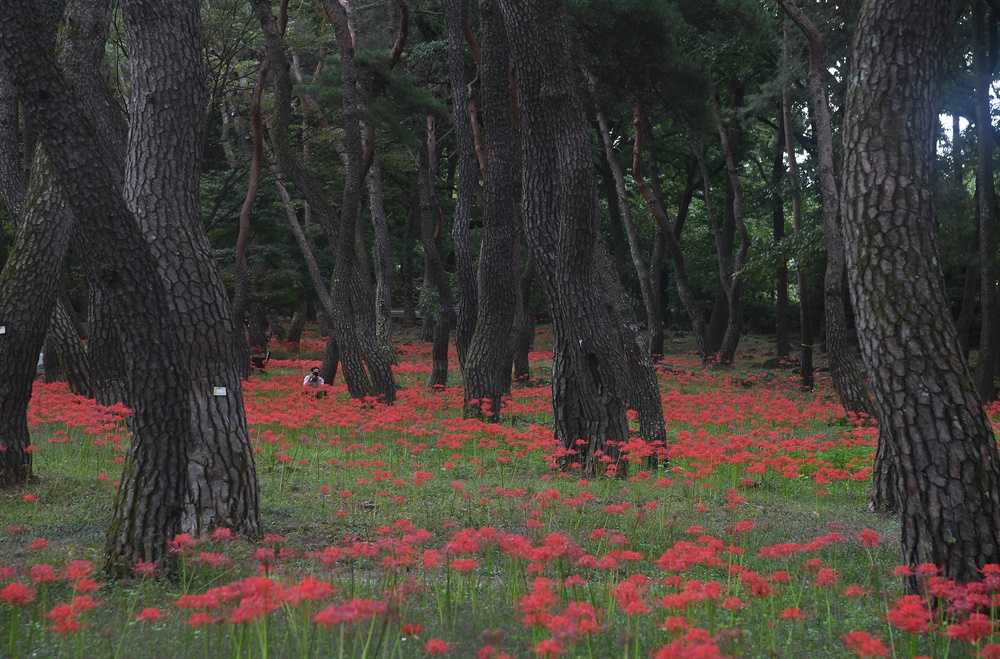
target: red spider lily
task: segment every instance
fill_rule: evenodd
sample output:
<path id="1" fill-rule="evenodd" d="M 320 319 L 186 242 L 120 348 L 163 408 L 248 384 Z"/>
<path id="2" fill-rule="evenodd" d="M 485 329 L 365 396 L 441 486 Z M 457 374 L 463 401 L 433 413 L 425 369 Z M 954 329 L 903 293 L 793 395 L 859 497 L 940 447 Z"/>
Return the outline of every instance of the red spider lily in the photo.
<path id="1" fill-rule="evenodd" d="M 993 633 L 993 624 L 988 615 L 977 613 L 972 613 L 966 621 L 952 625 L 947 631 L 947 637 L 959 640 L 969 643 L 977 644 L 985 638 Z"/>
<path id="2" fill-rule="evenodd" d="M 545 627 L 551 619 L 550 609 L 556 602 L 556 595 L 552 592 L 550 580 L 544 577 L 538 577 L 533 581 L 532 592 L 523 596 L 518 603 L 518 607 L 524 615 L 521 622 L 527 627 L 540 626 Z"/>
<path id="3" fill-rule="evenodd" d="M 877 548 L 883 539 L 876 531 L 866 528 L 861 533 L 858 539 L 862 546 L 870 548 Z"/>
<path id="4" fill-rule="evenodd" d="M 475 569 L 479 566 L 478 562 L 474 559 L 469 558 L 467 559 L 459 559 L 452 562 L 449 566 L 451 569 L 461 573 L 468 573 Z"/>
<path id="5" fill-rule="evenodd" d="M 331 584 L 320 581 L 311 576 L 306 576 L 296 585 L 285 591 L 285 600 L 289 603 L 296 604 L 302 601 L 317 601 L 329 598 L 337 591 Z"/>
<path id="6" fill-rule="evenodd" d="M 432 655 L 439 654 L 445 654 L 451 651 L 454 648 L 442 639 L 430 639 L 425 643 L 424 648 L 427 653 Z"/>
<path id="7" fill-rule="evenodd" d="M 37 499 L 34 494 L 29 493 L 23 496 L 23 502 L 28 503 L 33 503 L 37 501 Z"/>
<path id="8" fill-rule="evenodd" d="M 30 572 L 31 580 L 36 583 L 48 583 L 58 581 L 58 577 L 54 568 L 48 564 L 38 564 L 33 566 Z"/>
<path id="9" fill-rule="evenodd" d="M 148 607 L 143 609 L 141 613 L 134 620 L 155 624 L 169 615 L 160 611 L 162 610 L 156 608 Z"/>
<path id="10" fill-rule="evenodd" d="M 35 550 L 40 550 L 46 548 L 50 546 L 47 540 L 40 538 L 38 538 L 33 540 L 30 546 L 30 549 Z"/>
<path id="11" fill-rule="evenodd" d="M 387 602 L 368 599 L 355 598 L 344 602 L 330 606 L 313 616 L 312 621 L 326 628 L 337 626 L 343 623 L 352 623 L 371 618 L 380 614 L 385 614 L 388 608 Z"/>
<path id="12" fill-rule="evenodd" d="M 200 612 L 192 614 L 188 619 L 186 619 L 183 623 L 193 628 L 199 628 L 211 625 L 221 621 L 223 617 L 214 617 L 210 614 L 206 612 Z"/>
<path id="13" fill-rule="evenodd" d="M 422 633 L 424 628 L 422 624 L 416 623 L 405 623 L 401 628 L 401 634 L 408 636 L 418 636 Z"/>
<path id="14" fill-rule="evenodd" d="M 213 540 L 220 541 L 229 541 L 237 539 L 235 535 L 230 528 L 223 527 L 218 527 L 213 533 L 211 537 Z"/>
<path id="15" fill-rule="evenodd" d="M 781 620 L 791 620 L 794 622 L 800 622 L 806 618 L 806 616 L 800 608 L 794 607 L 787 607 L 780 615 Z"/>
<path id="16" fill-rule="evenodd" d="M 175 535 L 174 539 L 168 540 L 167 544 L 171 552 L 180 552 L 196 544 L 196 540 L 189 534 L 185 533 Z"/>
<path id="17" fill-rule="evenodd" d="M 889 653 L 889 649 L 885 647 L 881 640 L 865 632 L 856 630 L 848 633 L 844 640 L 848 648 L 859 657 L 888 657 Z"/>
<path id="18" fill-rule="evenodd" d="M 0 600 L 9 604 L 17 606 L 25 604 L 34 600 L 37 591 L 28 587 L 24 583 L 16 582 L 9 584 L 0 591 Z"/>
<path id="19" fill-rule="evenodd" d="M 916 634 L 921 634 L 929 632 L 931 615 L 926 607 L 923 599 L 917 595 L 904 595 L 888 613 L 887 619 L 891 625 L 908 632 Z"/>
<path id="20" fill-rule="evenodd" d="M 639 615 L 647 613 L 649 610 L 643 598 L 644 593 L 648 587 L 648 579 L 643 575 L 631 575 L 628 580 L 617 585 L 614 589 L 612 594 L 621 609 L 628 615 Z"/>
<path id="21" fill-rule="evenodd" d="M 133 572 L 134 576 L 142 578 L 152 578 L 155 574 L 156 568 L 156 564 L 151 562 L 147 562 L 141 559 L 133 566 Z"/>
<path id="22" fill-rule="evenodd" d="M 716 659 L 724 656 L 716 643 L 717 638 L 712 636 L 705 630 L 692 628 L 681 638 L 675 639 L 662 647 L 653 654 L 654 659 L 679 659 L 683 658 L 700 659 Z"/>

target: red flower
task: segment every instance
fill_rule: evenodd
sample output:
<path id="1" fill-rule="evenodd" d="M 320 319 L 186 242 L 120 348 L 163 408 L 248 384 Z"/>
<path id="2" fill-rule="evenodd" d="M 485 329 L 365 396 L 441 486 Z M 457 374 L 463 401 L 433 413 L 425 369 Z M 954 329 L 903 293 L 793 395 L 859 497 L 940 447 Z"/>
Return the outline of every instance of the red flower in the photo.
<path id="1" fill-rule="evenodd" d="M 429 639 L 424 647 L 425 651 L 429 654 L 445 654 L 451 651 L 454 648 L 441 639 Z"/>
<path id="2" fill-rule="evenodd" d="M 862 531 L 859 537 L 859 540 L 862 546 L 871 548 L 875 548 L 880 544 L 882 537 L 874 530 L 867 528 Z"/>
<path id="3" fill-rule="evenodd" d="M 845 642 L 848 648 L 852 651 L 859 657 L 887 657 L 890 651 L 883 644 L 881 640 L 863 631 L 851 631 L 845 638 Z"/>
<path id="4" fill-rule="evenodd" d="M 141 613 L 136 618 L 137 621 L 147 622 L 155 624 L 168 615 L 162 612 L 157 608 L 150 608 L 148 607 L 143 609 Z"/>
<path id="5" fill-rule="evenodd" d="M 27 587 L 23 583 L 15 582 L 8 585 L 0 591 L 0 600 L 13 605 L 22 605 L 30 602 L 35 599 L 36 591 Z"/>
<path id="6" fill-rule="evenodd" d="M 917 595 L 906 595 L 899 599 L 886 618 L 894 626 L 910 633 L 921 634 L 928 632 L 930 628 L 930 614 L 926 607 L 922 598 Z"/>
<path id="7" fill-rule="evenodd" d="M 423 630 L 423 625 L 418 623 L 407 623 L 402 626 L 401 631 L 403 635 L 410 636 L 417 636 L 421 634 Z"/>
<path id="8" fill-rule="evenodd" d="M 947 634 L 951 639 L 956 639 L 970 643 L 978 643 L 993 632 L 993 626 L 988 615 L 973 612 L 965 622 L 953 625 L 948 629 Z"/>

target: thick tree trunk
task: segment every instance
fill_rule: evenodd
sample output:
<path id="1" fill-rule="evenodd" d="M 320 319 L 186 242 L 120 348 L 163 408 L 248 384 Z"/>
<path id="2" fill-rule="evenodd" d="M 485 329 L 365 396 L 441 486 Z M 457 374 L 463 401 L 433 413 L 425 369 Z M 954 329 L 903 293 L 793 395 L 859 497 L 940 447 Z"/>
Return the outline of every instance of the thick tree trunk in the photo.
<path id="1" fill-rule="evenodd" d="M 620 456 L 618 445 L 628 438 L 624 379 L 628 372 L 601 293 L 602 289 L 594 263 L 594 243 L 599 233 L 593 161 L 586 119 L 572 77 L 562 0 L 501 0 L 499 4 L 507 27 L 515 69 L 523 170 L 523 207 L 525 231 L 553 317 L 555 337 L 552 389 L 555 435 L 562 445 L 560 460 L 566 467 L 578 463 L 587 472 L 615 473 Z"/>
<path id="2" fill-rule="evenodd" d="M 944 576 L 963 582 L 980 580 L 982 565 L 1000 562 L 1000 464 L 993 432 L 963 359 L 945 296 L 934 224 L 932 168 L 937 127 L 936 80 L 951 17 L 951 3 L 943 0 L 865 0 L 853 44 L 853 69 L 849 78 L 844 127 L 844 224 L 847 262 L 861 348 L 871 380 L 879 422 L 892 426 L 889 453 L 897 470 L 902 538 L 902 563 L 912 566 L 927 562 L 942 567 Z"/>
<path id="3" fill-rule="evenodd" d="M 54 179 L 46 173 L 47 165 L 37 165 L 26 202 L 22 209 L 21 227 L 17 234 L 12 255 L 0 276 L 0 326 L 4 330 L 0 342 L 0 463 L 0 489 L 25 483 L 31 474 L 30 436 L 28 431 L 27 410 L 36 371 L 38 355 L 43 343 L 47 325 L 56 301 L 56 291 L 61 284 L 62 264 L 68 249 L 72 217 L 54 186 Z"/>
<path id="4" fill-rule="evenodd" d="M 992 59 L 987 35 L 986 0 L 976 0 L 973 4 L 972 28 L 973 32 L 973 65 L 976 89 L 975 93 L 976 125 L 978 149 L 976 185 L 981 277 L 981 325 L 979 358 L 973 375 L 977 392 L 984 402 L 991 402 L 997 398 L 995 379 L 1000 361 L 1000 298 L 997 287 L 997 199 L 994 175 L 994 141 L 990 98 L 993 73 Z"/>
<path id="5" fill-rule="evenodd" d="M 432 163 L 433 120 L 428 116 L 428 125 L 419 151 L 417 164 L 421 225 L 421 235 L 424 251 L 425 273 L 425 288 L 433 288 L 437 299 L 437 309 L 433 326 L 432 371 L 428 381 L 428 387 L 446 387 L 448 379 L 448 351 L 450 331 L 454 315 L 453 299 L 448 278 L 436 242 L 438 219 L 438 211 L 434 191 L 434 169 Z"/>
<path id="6" fill-rule="evenodd" d="M 28 111 L 38 118 L 39 137 L 49 157 L 52 172 L 65 188 L 65 196 L 79 223 L 91 258 L 100 265 L 104 281 L 112 292 L 117 317 L 131 320 L 122 324 L 123 342 L 129 355 L 135 394 L 133 402 L 132 437 L 108 537 L 108 564 L 115 572 L 123 572 L 140 560 L 160 563 L 167 555 L 166 541 L 180 531 L 187 486 L 188 452 L 191 444 L 187 366 L 181 358 L 174 322 L 154 261 L 135 222 L 117 189 L 91 123 L 76 109 L 71 92 L 54 64 L 52 44 L 39 43 L 45 33 L 39 22 L 37 5 L 29 0 L 8 3 L 5 19 L 0 25 L 0 47 Z"/>
<path id="7" fill-rule="evenodd" d="M 510 395 L 511 383 L 512 347 L 509 339 L 513 327 L 516 305 L 515 227 L 516 223 L 516 179 L 515 148 L 509 79 L 509 45 L 495 0 L 480 0 L 480 24 L 482 111 L 484 119 L 484 156 L 487 164 L 483 192 L 483 233 L 478 272 L 477 311 L 475 329 L 471 338 L 464 371 L 465 389 L 465 414 L 499 422 L 502 400 Z"/>
<path id="8" fill-rule="evenodd" d="M 473 201 L 477 186 L 478 175 L 473 134 L 470 122 L 468 81 L 465 69 L 465 40 L 460 0 L 443 0 L 448 38 L 448 58 L 452 99 L 452 120 L 457 157 L 458 183 L 452 230 L 453 249 L 458 277 L 459 299 L 455 329 L 455 342 L 460 367 L 465 374 L 466 358 L 475 328 L 478 309 L 478 283 L 471 250 L 469 231 L 472 219 Z"/>
<path id="9" fill-rule="evenodd" d="M 189 465 L 189 491 L 183 529 L 198 536 L 215 527 L 225 526 L 240 534 L 256 536 L 259 526 L 259 495 L 252 448 L 247 430 L 236 342 L 237 329 L 231 317 L 225 289 L 201 221 L 199 184 L 200 180 L 204 94 L 198 2 L 166 5 L 152 0 L 123 0 L 123 15 L 130 52 L 132 95 L 129 107 L 129 144 L 126 162 L 125 200 L 135 215 L 151 249 L 169 297 L 191 379 L 189 394 L 193 443 Z"/>

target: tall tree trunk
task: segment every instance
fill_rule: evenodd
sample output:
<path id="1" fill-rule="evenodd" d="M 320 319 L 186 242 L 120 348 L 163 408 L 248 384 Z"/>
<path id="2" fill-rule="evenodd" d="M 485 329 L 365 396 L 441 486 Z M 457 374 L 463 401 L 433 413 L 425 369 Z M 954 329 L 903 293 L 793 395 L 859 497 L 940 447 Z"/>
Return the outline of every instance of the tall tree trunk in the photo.
<path id="1" fill-rule="evenodd" d="M 308 304 L 305 300 L 302 300 L 293 315 L 286 332 L 285 341 L 297 345 L 301 343 L 301 336 L 306 324 Z"/>
<path id="2" fill-rule="evenodd" d="M 573 81 L 562 0 L 501 0 L 499 4 L 505 21 L 515 67 L 523 172 L 523 207 L 525 231 L 553 317 L 555 337 L 552 389 L 555 435 L 562 445 L 560 460 L 566 467 L 578 462 L 586 472 L 615 473 L 620 458 L 619 443 L 628 440 L 626 409 L 628 386 L 621 380 L 630 376 L 602 296 L 602 288 L 594 262 L 594 245 L 599 233 L 593 160 L 585 115 Z"/>
<path id="3" fill-rule="evenodd" d="M 993 69 L 987 33 L 986 0 L 976 0 L 973 4 L 972 28 L 973 32 L 973 66 L 975 78 L 975 101 L 978 151 L 976 184 L 981 278 L 981 324 L 979 357 L 974 374 L 975 389 L 984 402 L 995 401 L 997 393 L 995 379 L 1000 361 L 1000 299 L 997 288 L 997 200 L 993 165 L 995 141 L 993 135 L 990 98 Z"/>
<path id="4" fill-rule="evenodd" d="M 697 349 L 703 361 L 707 362 L 711 354 L 708 336 L 708 328 L 688 281 L 683 252 L 676 232 L 668 217 L 661 197 L 646 183 L 642 173 L 642 157 L 644 141 L 648 141 L 649 137 L 645 135 L 644 122 L 639 105 L 634 103 L 633 110 L 636 137 L 634 145 L 632 172 L 636 185 L 649 207 L 665 240 L 674 268 L 674 278 L 679 298 L 691 323 Z"/>
<path id="5" fill-rule="evenodd" d="M 220 525 L 253 538 L 259 529 L 259 495 L 252 448 L 247 429 L 234 326 L 225 289 L 202 224 L 200 206 L 200 180 L 204 94 L 198 2 L 194 0 L 168 6 L 153 0 L 123 0 L 123 15 L 130 52 L 132 92 L 129 108 L 129 143 L 126 164 L 125 198 L 148 242 L 167 292 L 190 375 L 190 423 L 193 442 L 189 465 L 189 491 L 183 528 L 196 536 Z"/>
<path id="6" fill-rule="evenodd" d="M 452 119 L 457 156 L 458 182 L 452 229 L 452 240 L 458 278 L 459 298 L 455 330 L 455 342 L 460 366 L 464 375 L 466 358 L 475 328 L 478 309 L 478 283 L 471 250 L 469 231 L 472 219 L 473 201 L 476 192 L 478 176 L 472 127 L 470 121 L 468 82 L 465 67 L 465 37 L 463 31 L 461 0 L 443 0 L 448 38 L 448 58 L 452 99 Z"/>
<path id="7" fill-rule="evenodd" d="M 0 25 L 0 55 L 8 64 L 27 110 L 38 118 L 39 138 L 47 152 L 52 172 L 64 186 L 66 199 L 80 225 L 90 256 L 101 265 L 104 281 L 112 292 L 117 317 L 131 321 L 122 324 L 123 342 L 130 357 L 131 375 L 134 386 L 132 438 L 108 536 L 108 564 L 115 572 L 123 572 L 139 560 L 162 562 L 167 555 L 166 541 L 180 531 L 187 486 L 187 459 L 191 441 L 189 421 L 188 376 L 166 294 L 146 243 L 115 185 L 91 123 L 76 108 L 71 91 L 54 63 L 52 43 L 45 43 L 37 5 L 30 0 L 9 3 L 5 19 Z"/>
<path id="8" fill-rule="evenodd" d="M 268 60 L 266 54 L 261 60 L 251 99 L 250 118 L 252 137 L 252 153 L 246 194 L 240 211 L 238 235 L 235 251 L 235 265 L 236 283 L 232 301 L 232 316 L 238 372 L 243 379 L 249 379 L 251 366 L 251 351 L 248 345 L 244 331 L 246 326 L 247 308 L 250 292 L 250 277 L 246 254 L 252 214 L 259 188 L 264 155 L 261 104 L 267 81 Z"/>
<path id="9" fill-rule="evenodd" d="M 453 299 L 448 278 L 436 242 L 438 223 L 438 209 L 435 197 L 435 174 L 433 164 L 433 119 L 428 115 L 426 131 L 422 131 L 423 138 L 417 162 L 421 225 L 421 235 L 424 251 L 425 273 L 425 289 L 433 288 L 437 301 L 436 317 L 434 323 L 432 357 L 432 371 L 428 381 L 428 387 L 446 387 L 448 379 L 448 349 L 450 332 L 454 314 Z"/>
<path id="10" fill-rule="evenodd" d="M 386 355 L 386 359 L 393 365 L 398 361 L 392 341 L 392 293 L 393 271 L 392 246 L 384 204 L 383 181 L 381 168 L 378 158 L 374 157 L 368 173 L 367 182 L 369 194 L 369 204 L 373 229 L 373 256 L 376 280 L 375 295 L 376 327 L 376 341 Z"/>
<path id="11" fill-rule="evenodd" d="M 824 78 L 826 71 L 825 47 L 820 33 L 806 15 L 787 0 L 780 0 L 783 9 L 802 31 L 810 44 L 810 57 L 807 84 L 810 96 L 816 136 L 820 187 L 822 199 L 822 219 L 827 260 L 824 282 L 824 304 L 826 335 L 825 345 L 829 367 L 840 400 L 846 410 L 871 416 L 875 413 L 870 394 L 848 349 L 849 328 L 845 310 L 847 291 L 845 287 L 845 255 L 841 229 L 838 218 L 840 211 L 840 199 L 834 163 L 834 148 L 831 113 Z M 877 496 L 884 508 L 891 505 L 888 493 Z"/>
<path id="12" fill-rule="evenodd" d="M 88 337 L 87 350 L 91 367 L 95 401 L 102 405 L 112 405 L 119 402 L 129 404 L 131 388 L 128 379 L 128 366 L 121 339 L 121 332 L 114 317 L 110 291 L 99 281 L 97 286 L 92 280 L 88 293 Z"/>
<path id="13" fill-rule="evenodd" d="M 515 148 L 509 79 L 509 45 L 495 0 L 480 0 L 480 22 L 482 113 L 484 118 L 484 151 L 486 166 L 483 195 L 483 234 L 479 260 L 476 325 L 469 346 L 464 373 L 466 414 L 499 422 L 502 400 L 510 395 L 512 358 L 510 336 L 513 327 L 516 302 L 515 258 L 516 198 Z"/>
<path id="14" fill-rule="evenodd" d="M 783 111 L 779 115 L 780 120 L 777 132 L 776 149 L 772 163 L 771 178 L 773 240 L 779 253 L 783 252 L 782 241 L 784 240 L 785 224 L 784 202 L 780 190 L 781 183 L 784 173 L 785 133 L 784 128 Z M 775 272 L 776 290 L 775 321 L 776 338 L 775 342 L 776 356 L 779 361 L 787 359 L 791 350 L 789 338 L 789 319 L 788 274 L 787 261 L 783 256 Z"/>
<path id="15" fill-rule="evenodd" d="M 533 259 L 529 251 L 526 259 L 526 263 L 517 283 L 516 290 L 517 299 L 511 340 L 512 346 L 513 368 L 512 377 L 514 382 L 525 383 L 531 378 L 529 354 L 533 347 L 535 330 L 531 302 L 531 289 L 535 274 L 535 268 Z"/>
<path id="16" fill-rule="evenodd" d="M 934 223 L 932 168 L 937 128 L 936 81 L 951 17 L 951 3 L 944 0 L 865 0 L 855 33 L 844 125 L 844 225 L 847 262 L 861 348 L 871 381 L 879 422 L 892 426 L 886 447 L 896 469 L 900 512 L 902 563 L 913 566 L 927 562 L 943 568 L 943 575 L 961 582 L 980 581 L 982 565 L 1000 562 L 1000 461 L 993 432 L 964 361 L 945 296 Z M 907 585 L 918 588 L 914 578 Z"/>
<path id="17" fill-rule="evenodd" d="M 56 291 L 61 284 L 62 264 L 68 249 L 72 218 L 54 185 L 54 179 L 46 174 L 47 166 L 37 165 L 27 197 L 22 208 L 21 227 L 16 235 L 12 254 L 0 276 L 0 360 L 0 485 L 1 489 L 25 483 L 31 474 L 31 458 L 27 414 L 38 357 L 56 298 Z"/>
<path id="18" fill-rule="evenodd" d="M 800 379 L 802 388 L 806 391 L 813 390 L 813 332 L 810 308 L 810 296 L 807 278 L 802 258 L 797 258 L 796 275 L 799 298 L 800 324 Z M 788 163 L 788 172 L 791 191 L 793 222 L 793 237 L 798 238 L 802 237 L 803 227 L 802 198 L 793 129 L 791 99 L 789 86 L 786 80 L 782 85 L 782 119 Z M 788 44 L 789 38 L 787 28 L 784 32 L 784 56 L 786 69 L 789 65 Z"/>
<path id="19" fill-rule="evenodd" d="M 597 120 L 604 151 L 615 185 L 616 194 L 621 213 L 622 225 L 627 239 L 633 266 L 636 272 L 644 307 L 651 340 L 654 332 L 658 332 L 661 337 L 660 344 L 662 349 L 662 326 L 654 329 L 652 320 L 654 316 L 659 324 L 658 300 L 653 297 L 651 278 L 652 272 L 647 266 L 642 254 L 637 231 L 632 216 L 624 175 L 615 151 L 608 121 L 603 112 L 597 111 Z M 591 77 L 589 81 L 592 96 L 596 97 L 595 80 Z M 647 350 L 652 355 L 651 346 L 647 343 Z"/>
<path id="20" fill-rule="evenodd" d="M 291 230 L 307 268 L 312 285 L 320 304 L 322 317 L 332 315 L 333 300 L 325 283 L 313 250 L 299 223 L 293 202 L 286 188 L 281 180 L 275 179 L 275 185 L 285 213 L 286 220 Z M 327 340 L 321 372 L 321 376 L 327 384 L 333 384 L 339 364 L 339 350 L 336 336 L 331 334 Z M 305 315 L 303 311 L 303 320 Z"/>

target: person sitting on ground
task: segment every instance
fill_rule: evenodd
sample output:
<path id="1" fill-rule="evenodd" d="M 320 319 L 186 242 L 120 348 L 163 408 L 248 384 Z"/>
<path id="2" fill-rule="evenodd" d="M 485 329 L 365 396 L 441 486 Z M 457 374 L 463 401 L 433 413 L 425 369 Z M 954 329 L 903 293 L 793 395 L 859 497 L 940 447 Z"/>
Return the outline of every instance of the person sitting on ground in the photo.
<path id="1" fill-rule="evenodd" d="M 306 375 L 303 381 L 303 386 L 309 386 L 307 387 L 317 388 L 325 382 L 323 378 L 320 375 L 320 369 L 317 367 L 313 367 L 308 375 Z"/>

